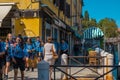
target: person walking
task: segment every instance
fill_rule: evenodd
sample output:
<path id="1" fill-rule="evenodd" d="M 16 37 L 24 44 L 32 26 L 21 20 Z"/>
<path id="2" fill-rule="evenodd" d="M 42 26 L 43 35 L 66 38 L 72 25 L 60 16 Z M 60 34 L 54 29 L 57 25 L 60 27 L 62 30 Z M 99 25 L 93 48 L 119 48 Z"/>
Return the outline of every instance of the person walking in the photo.
<path id="1" fill-rule="evenodd" d="M 38 52 L 38 48 L 39 48 L 41 43 L 39 35 L 36 39 L 36 41 L 34 43 L 36 52 Z"/>
<path id="2" fill-rule="evenodd" d="M 37 55 L 38 59 L 38 63 L 39 62 L 42 60 L 43 60 L 44 55 L 43 54 L 44 46 L 44 42 L 42 40 L 41 43 L 38 48 L 38 57 Z"/>
<path id="3" fill-rule="evenodd" d="M 26 53 L 24 49 L 24 46 L 23 39 L 19 37 L 16 38 L 16 43 L 15 43 L 13 48 L 15 49 L 13 50 L 12 51 L 12 55 L 13 53 L 12 57 L 14 60 L 13 64 L 14 72 L 14 80 L 17 80 L 18 68 L 20 68 L 21 74 L 21 80 L 24 80 L 24 76 L 25 64 L 25 59 Z"/>
<path id="4" fill-rule="evenodd" d="M 68 55 L 68 49 L 69 47 L 67 42 L 64 41 L 66 40 L 62 40 L 61 47 L 60 45 L 61 52 L 61 56 L 63 53 Z"/>
<path id="5" fill-rule="evenodd" d="M 44 46 L 44 60 L 50 64 L 48 65 L 53 65 L 55 61 L 54 56 L 54 55 L 58 55 L 56 54 L 56 50 L 54 44 L 52 42 L 52 37 L 47 37 L 47 41 Z M 52 68 L 50 68 L 50 80 L 51 80 L 52 70 Z"/>
<path id="6" fill-rule="evenodd" d="M 5 70 L 4 75 L 4 79 L 7 80 L 8 78 L 8 73 L 11 61 L 12 61 L 12 56 L 11 58 L 12 55 L 10 50 L 12 50 L 9 48 L 13 47 L 14 41 L 13 43 L 12 37 L 13 37 L 11 33 L 8 33 L 6 40 L 6 44 L 5 42 L 6 45 L 5 45 L 6 59 Z"/>
<path id="7" fill-rule="evenodd" d="M 29 39 L 28 37 L 27 42 L 25 46 L 26 54 L 27 52 L 26 59 L 26 64 L 27 70 L 25 71 L 29 71 L 29 59 L 31 64 L 32 64 L 32 68 L 31 71 L 34 71 L 34 55 L 35 57 L 34 50 L 35 52 L 34 46 L 30 37 Z"/>
<path id="8" fill-rule="evenodd" d="M 3 76 L 2 78 L 3 74 L 4 70 L 3 70 L 5 63 L 5 56 L 4 58 L 5 54 L 4 43 L 3 45 L 1 38 L 0 40 L 0 80 L 3 80 Z"/>

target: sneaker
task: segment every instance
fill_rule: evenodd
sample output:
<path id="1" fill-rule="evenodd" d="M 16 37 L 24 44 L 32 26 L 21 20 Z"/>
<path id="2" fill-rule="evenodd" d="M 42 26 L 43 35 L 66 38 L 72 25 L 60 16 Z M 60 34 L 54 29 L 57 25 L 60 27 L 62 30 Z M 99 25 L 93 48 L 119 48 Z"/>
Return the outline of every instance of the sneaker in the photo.
<path id="1" fill-rule="evenodd" d="M 29 71 L 29 67 L 28 67 L 26 71 Z"/>

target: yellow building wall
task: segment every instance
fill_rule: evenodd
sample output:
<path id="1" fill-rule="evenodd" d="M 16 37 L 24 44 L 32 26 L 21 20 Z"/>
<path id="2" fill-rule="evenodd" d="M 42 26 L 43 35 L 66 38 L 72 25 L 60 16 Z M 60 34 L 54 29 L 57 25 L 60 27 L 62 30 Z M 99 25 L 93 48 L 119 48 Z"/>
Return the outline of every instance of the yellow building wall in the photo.
<path id="1" fill-rule="evenodd" d="M 23 18 L 19 19 L 16 19 L 15 22 L 15 27 L 14 32 L 16 37 L 18 34 L 22 34 L 24 36 L 33 37 L 42 36 L 42 22 L 41 18 Z"/>
<path id="2" fill-rule="evenodd" d="M 57 7 L 49 0 L 43 0 L 41 1 L 43 4 L 47 4 L 48 6 L 57 16 L 58 17 L 63 21 L 65 20 L 65 23 L 69 25 L 70 25 L 70 20 L 66 17 L 64 16 L 63 11 L 60 11 L 60 16 L 58 16 L 58 9 L 59 11 L 58 7 Z M 70 0 L 68 1 L 70 4 Z"/>
<path id="3" fill-rule="evenodd" d="M 0 0 L 0 2 L 15 2 L 17 5 L 19 9 L 39 9 L 40 7 L 38 6 L 40 6 L 38 2 L 35 2 L 35 0 Z M 48 6 L 57 16 L 58 18 L 58 9 L 59 11 L 58 7 L 57 7 L 49 0 L 41 0 L 41 3 L 45 4 L 49 5 Z M 59 18 L 64 21 L 69 25 L 71 26 L 73 26 L 74 23 L 73 22 L 74 18 L 72 16 L 72 25 L 71 24 L 71 18 L 68 18 L 64 16 L 63 11 L 61 11 L 60 14 Z M 71 0 L 66 0 L 66 2 L 72 6 L 72 14 L 70 15 L 75 16 L 76 14 L 76 8 L 73 3 L 73 0 L 72 1 L 71 3 Z M 77 8 L 78 8 L 77 10 L 81 9 L 79 7 L 80 3 L 80 2 L 81 1 L 77 0 L 77 4 L 78 4 Z M 77 18 L 78 22 L 77 20 L 78 24 L 80 20 L 80 15 L 78 14 Z"/>
<path id="4" fill-rule="evenodd" d="M 25 30 L 24 35 L 30 36 L 32 37 L 33 35 L 37 36 L 41 35 L 42 22 L 41 18 L 22 18 L 18 19 L 15 19 L 15 27 L 14 31 L 15 29 L 15 33 L 17 36 L 20 32 L 21 34 L 23 30 L 24 32 Z M 37 2 L 33 2 L 36 0 L 0 0 L 0 3 L 11 2 L 17 3 L 16 4 L 19 10 L 20 9 L 40 9 L 39 5 L 40 6 L 41 5 Z M 60 11 L 60 16 L 58 16 L 58 9 L 59 11 L 58 7 L 57 7 L 49 0 L 42 0 L 41 1 L 43 4 L 47 4 L 50 9 L 55 13 L 58 18 L 59 18 L 63 21 L 66 21 L 64 22 L 70 26 L 73 26 L 74 25 L 73 21 L 74 19 L 73 16 L 71 21 L 71 18 L 68 18 L 64 16 L 63 11 Z M 71 0 L 67 0 L 68 4 L 70 4 L 72 7 L 72 14 L 70 15 L 75 16 L 76 14 L 76 8 L 73 4 L 73 0 L 72 1 L 72 2 L 71 4 Z M 80 16 L 77 16 L 77 17 L 78 22 L 77 20 L 78 24 L 80 20 L 79 21 Z M 19 23 L 23 22 L 23 24 L 21 24 Z M 29 32 L 31 29 L 31 33 Z M 78 6 L 77 7 L 78 9 Z"/>
<path id="5" fill-rule="evenodd" d="M 37 2 L 33 3 L 33 2 L 30 1 L 32 0 L 0 0 L 0 3 L 10 3 L 11 2 L 16 3 L 17 7 L 20 9 L 39 9 L 39 3 Z"/>

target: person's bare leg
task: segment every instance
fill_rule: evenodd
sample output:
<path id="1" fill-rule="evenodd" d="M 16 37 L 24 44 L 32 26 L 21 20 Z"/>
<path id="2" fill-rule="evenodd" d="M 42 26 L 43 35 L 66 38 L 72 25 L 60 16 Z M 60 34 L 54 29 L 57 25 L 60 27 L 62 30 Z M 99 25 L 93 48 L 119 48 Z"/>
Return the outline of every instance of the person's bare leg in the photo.
<path id="1" fill-rule="evenodd" d="M 21 71 L 21 80 L 24 80 L 24 71 Z"/>
<path id="2" fill-rule="evenodd" d="M 50 79 L 51 80 L 52 80 L 52 69 L 54 68 L 50 67 L 49 73 L 50 77 L 49 75 Z"/>
<path id="3" fill-rule="evenodd" d="M 10 64 L 10 62 L 6 62 L 5 69 L 4 75 L 5 74 L 4 78 L 7 79 L 8 79 L 8 75 Z"/>
<path id="4" fill-rule="evenodd" d="M 32 71 L 34 71 L 34 60 L 33 59 L 31 60 L 32 66 Z"/>
<path id="5" fill-rule="evenodd" d="M 17 80 L 18 69 L 14 69 L 14 80 Z"/>
<path id="6" fill-rule="evenodd" d="M 28 72 L 29 70 L 29 58 L 27 56 L 26 61 L 26 66 Z"/>

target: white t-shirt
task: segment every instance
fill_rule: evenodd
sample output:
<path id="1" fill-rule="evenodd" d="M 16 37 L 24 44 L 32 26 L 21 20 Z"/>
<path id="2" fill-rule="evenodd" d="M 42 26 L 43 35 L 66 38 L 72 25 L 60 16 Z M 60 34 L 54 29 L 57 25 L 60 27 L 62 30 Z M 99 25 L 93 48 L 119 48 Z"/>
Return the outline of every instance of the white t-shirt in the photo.
<path id="1" fill-rule="evenodd" d="M 51 65 L 55 64 L 54 63 L 53 55 L 52 51 L 52 49 L 55 53 L 56 51 L 55 47 L 53 43 L 46 43 L 44 46 L 44 52 L 43 52 L 45 56 L 44 55 L 44 60 L 50 64 Z"/>

